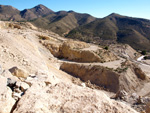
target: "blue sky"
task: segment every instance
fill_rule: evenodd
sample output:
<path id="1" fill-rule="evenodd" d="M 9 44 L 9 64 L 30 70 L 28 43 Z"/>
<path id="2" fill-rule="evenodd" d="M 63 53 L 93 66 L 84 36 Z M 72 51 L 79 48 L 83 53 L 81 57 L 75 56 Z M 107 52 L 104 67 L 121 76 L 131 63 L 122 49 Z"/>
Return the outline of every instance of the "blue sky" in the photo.
<path id="1" fill-rule="evenodd" d="M 123 15 L 143 18 L 150 19 L 150 0 L 0 0 L 0 4 L 5 5 L 11 5 L 16 8 L 20 10 L 22 10 L 26 8 L 31 8 L 39 4 L 42 4 L 51 9 L 54 11 L 67 10 L 65 11 L 73 10 L 77 12 L 84 13 L 88 13 L 92 15 L 92 16 L 99 17 L 99 18 L 104 17 L 112 13 L 117 13 Z"/>

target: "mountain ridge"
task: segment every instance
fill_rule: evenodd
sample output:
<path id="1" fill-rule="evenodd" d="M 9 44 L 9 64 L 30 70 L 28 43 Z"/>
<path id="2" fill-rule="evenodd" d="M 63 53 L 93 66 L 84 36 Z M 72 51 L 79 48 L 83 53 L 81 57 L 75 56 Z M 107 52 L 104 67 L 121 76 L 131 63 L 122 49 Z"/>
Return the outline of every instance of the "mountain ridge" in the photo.
<path id="1" fill-rule="evenodd" d="M 0 5 L 0 20 L 9 21 L 28 21 L 30 22 L 37 27 L 40 28 L 47 30 L 50 30 L 62 36 L 65 36 L 69 38 L 79 39 L 80 40 L 100 44 L 106 44 L 102 42 L 108 42 L 108 44 L 112 42 L 115 43 L 126 43 L 133 47 L 134 49 L 141 50 L 150 50 L 150 20 L 146 19 L 139 18 L 135 18 L 121 15 L 116 13 L 113 13 L 103 18 L 96 18 L 88 14 L 84 13 L 78 13 L 74 11 L 70 10 L 71 11 L 61 11 L 55 12 L 45 6 L 41 4 L 29 9 L 25 9 L 21 11 L 11 6 Z"/>
<path id="2" fill-rule="evenodd" d="M 150 46 L 149 48 L 150 42 L 150 21 L 146 19 L 136 18 L 124 16 L 112 13 L 106 17 L 101 19 L 97 19 L 97 20 L 83 26 L 80 26 L 69 32 L 69 33 L 66 37 L 79 39 L 80 40 L 92 42 L 93 41 L 97 41 L 98 43 L 96 44 L 101 44 L 100 40 L 108 40 L 117 42 L 122 43 L 126 43 L 133 47 L 135 49 L 145 50 L 150 50 Z M 97 37 L 95 40 L 94 37 Z"/>
<path id="3" fill-rule="evenodd" d="M 61 11 L 55 12 L 45 6 L 41 4 L 38 5 L 34 7 L 29 9 L 25 9 L 21 11 L 17 10 L 15 15 L 14 13 L 13 15 L 8 13 L 8 15 L 6 18 L 5 14 L 1 13 L 0 14 L 0 20 L 5 20 L 10 21 L 8 20 L 17 21 L 29 21 L 36 26 L 40 28 L 41 28 L 45 29 L 50 30 L 60 35 L 62 35 L 66 34 L 71 30 L 81 25 L 83 25 L 91 22 L 95 20 L 96 18 L 88 14 L 84 13 L 78 13 L 74 11 L 70 10 L 71 11 Z M 11 13 L 11 9 L 10 12 L 9 10 L 5 8 L 4 10 L 5 10 Z M 12 6 L 8 6 L 9 8 L 10 10 Z M 12 10 L 14 12 L 16 11 L 14 10 Z"/>

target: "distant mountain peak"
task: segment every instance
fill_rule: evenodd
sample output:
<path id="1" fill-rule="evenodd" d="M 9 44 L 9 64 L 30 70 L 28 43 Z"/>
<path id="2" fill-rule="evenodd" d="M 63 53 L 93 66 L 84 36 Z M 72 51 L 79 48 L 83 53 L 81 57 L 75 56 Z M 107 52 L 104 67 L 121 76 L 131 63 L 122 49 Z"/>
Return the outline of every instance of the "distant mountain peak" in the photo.
<path id="1" fill-rule="evenodd" d="M 42 15 L 40 16 L 46 15 L 52 13 L 53 13 L 55 12 L 45 6 L 41 4 L 40 4 L 31 9 L 31 11 L 35 13 L 37 15 Z"/>
<path id="2" fill-rule="evenodd" d="M 69 11 L 67 12 L 69 13 L 73 13 L 75 11 L 71 10 Z"/>
<path id="3" fill-rule="evenodd" d="M 114 12 L 109 15 L 120 15 L 118 13 L 114 13 Z"/>
<path id="4" fill-rule="evenodd" d="M 38 5 L 33 8 L 44 8 L 49 9 L 47 7 L 41 4 Z"/>
<path id="5" fill-rule="evenodd" d="M 40 4 L 34 7 L 47 7 L 43 5 L 44 4 Z"/>
<path id="6" fill-rule="evenodd" d="M 36 6 L 35 7 L 30 9 L 26 9 L 20 12 L 21 16 L 26 19 L 29 20 L 31 20 L 44 16 L 54 13 L 55 12 L 45 6 L 41 4 L 40 4 Z"/>
<path id="7" fill-rule="evenodd" d="M 122 15 L 115 13 L 110 13 L 112 14 L 108 15 L 108 17 L 113 17 L 111 16 L 116 17 L 117 16 L 118 17 L 122 17 Z"/>
<path id="8" fill-rule="evenodd" d="M 31 9 L 36 9 L 36 11 L 41 10 L 48 12 L 55 12 L 45 6 L 41 4 L 40 4 Z"/>

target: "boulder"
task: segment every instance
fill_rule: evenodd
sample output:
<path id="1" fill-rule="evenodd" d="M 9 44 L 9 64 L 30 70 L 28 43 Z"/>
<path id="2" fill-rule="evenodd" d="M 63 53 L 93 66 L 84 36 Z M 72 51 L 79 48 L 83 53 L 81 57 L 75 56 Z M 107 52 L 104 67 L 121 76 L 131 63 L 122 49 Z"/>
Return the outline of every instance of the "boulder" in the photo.
<path id="1" fill-rule="evenodd" d="M 24 92 L 30 87 L 27 83 L 23 82 L 17 82 L 16 85 L 16 87 L 20 88 L 21 91 Z"/>
<path id="2" fill-rule="evenodd" d="M 39 70 L 39 71 L 34 74 L 28 76 L 25 80 L 26 83 L 30 86 L 31 86 L 37 83 L 43 85 L 43 86 L 51 84 L 55 84 L 61 81 L 52 73 L 50 73 L 44 72 Z"/>
<path id="3" fill-rule="evenodd" d="M 7 78 L 7 86 L 11 88 L 12 90 L 13 92 L 14 90 L 15 85 L 16 87 L 16 83 L 17 81 L 13 79 L 9 78 Z"/>
<path id="4" fill-rule="evenodd" d="M 26 78 L 30 75 L 25 71 L 24 70 L 17 68 L 19 67 L 14 67 L 8 70 L 10 71 L 12 75 L 16 76 L 17 77 Z"/>
<path id="5" fill-rule="evenodd" d="M 126 101 L 126 96 L 127 98 L 128 94 L 126 91 L 122 90 L 120 91 L 118 91 L 115 96 L 115 99 L 121 99 L 125 101 Z"/>
<path id="6" fill-rule="evenodd" d="M 12 98 L 12 90 L 8 87 L 7 86 L 7 78 L 0 76 L 0 82 L 1 80 L 0 87 L 0 113 L 10 113 L 16 101 Z"/>
<path id="7" fill-rule="evenodd" d="M 1 75 L 7 78 L 8 79 L 10 79 L 14 81 L 20 81 L 18 78 L 18 77 L 12 75 L 10 71 L 8 70 L 4 70 Z"/>

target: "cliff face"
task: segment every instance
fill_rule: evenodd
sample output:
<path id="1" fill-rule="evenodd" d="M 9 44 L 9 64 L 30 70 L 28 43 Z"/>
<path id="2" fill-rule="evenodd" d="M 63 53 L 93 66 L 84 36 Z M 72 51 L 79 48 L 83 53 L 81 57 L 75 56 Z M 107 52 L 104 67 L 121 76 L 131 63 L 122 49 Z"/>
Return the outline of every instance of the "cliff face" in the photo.
<path id="1" fill-rule="evenodd" d="M 76 76 L 74 77 L 78 77 L 82 79 L 80 80 L 87 81 L 91 81 L 91 83 L 95 84 L 104 88 L 110 91 L 117 93 L 119 90 L 119 77 L 120 75 L 116 73 L 101 66 L 97 66 L 85 65 L 77 64 L 66 63 L 62 64 L 60 68 L 70 74 Z"/>

